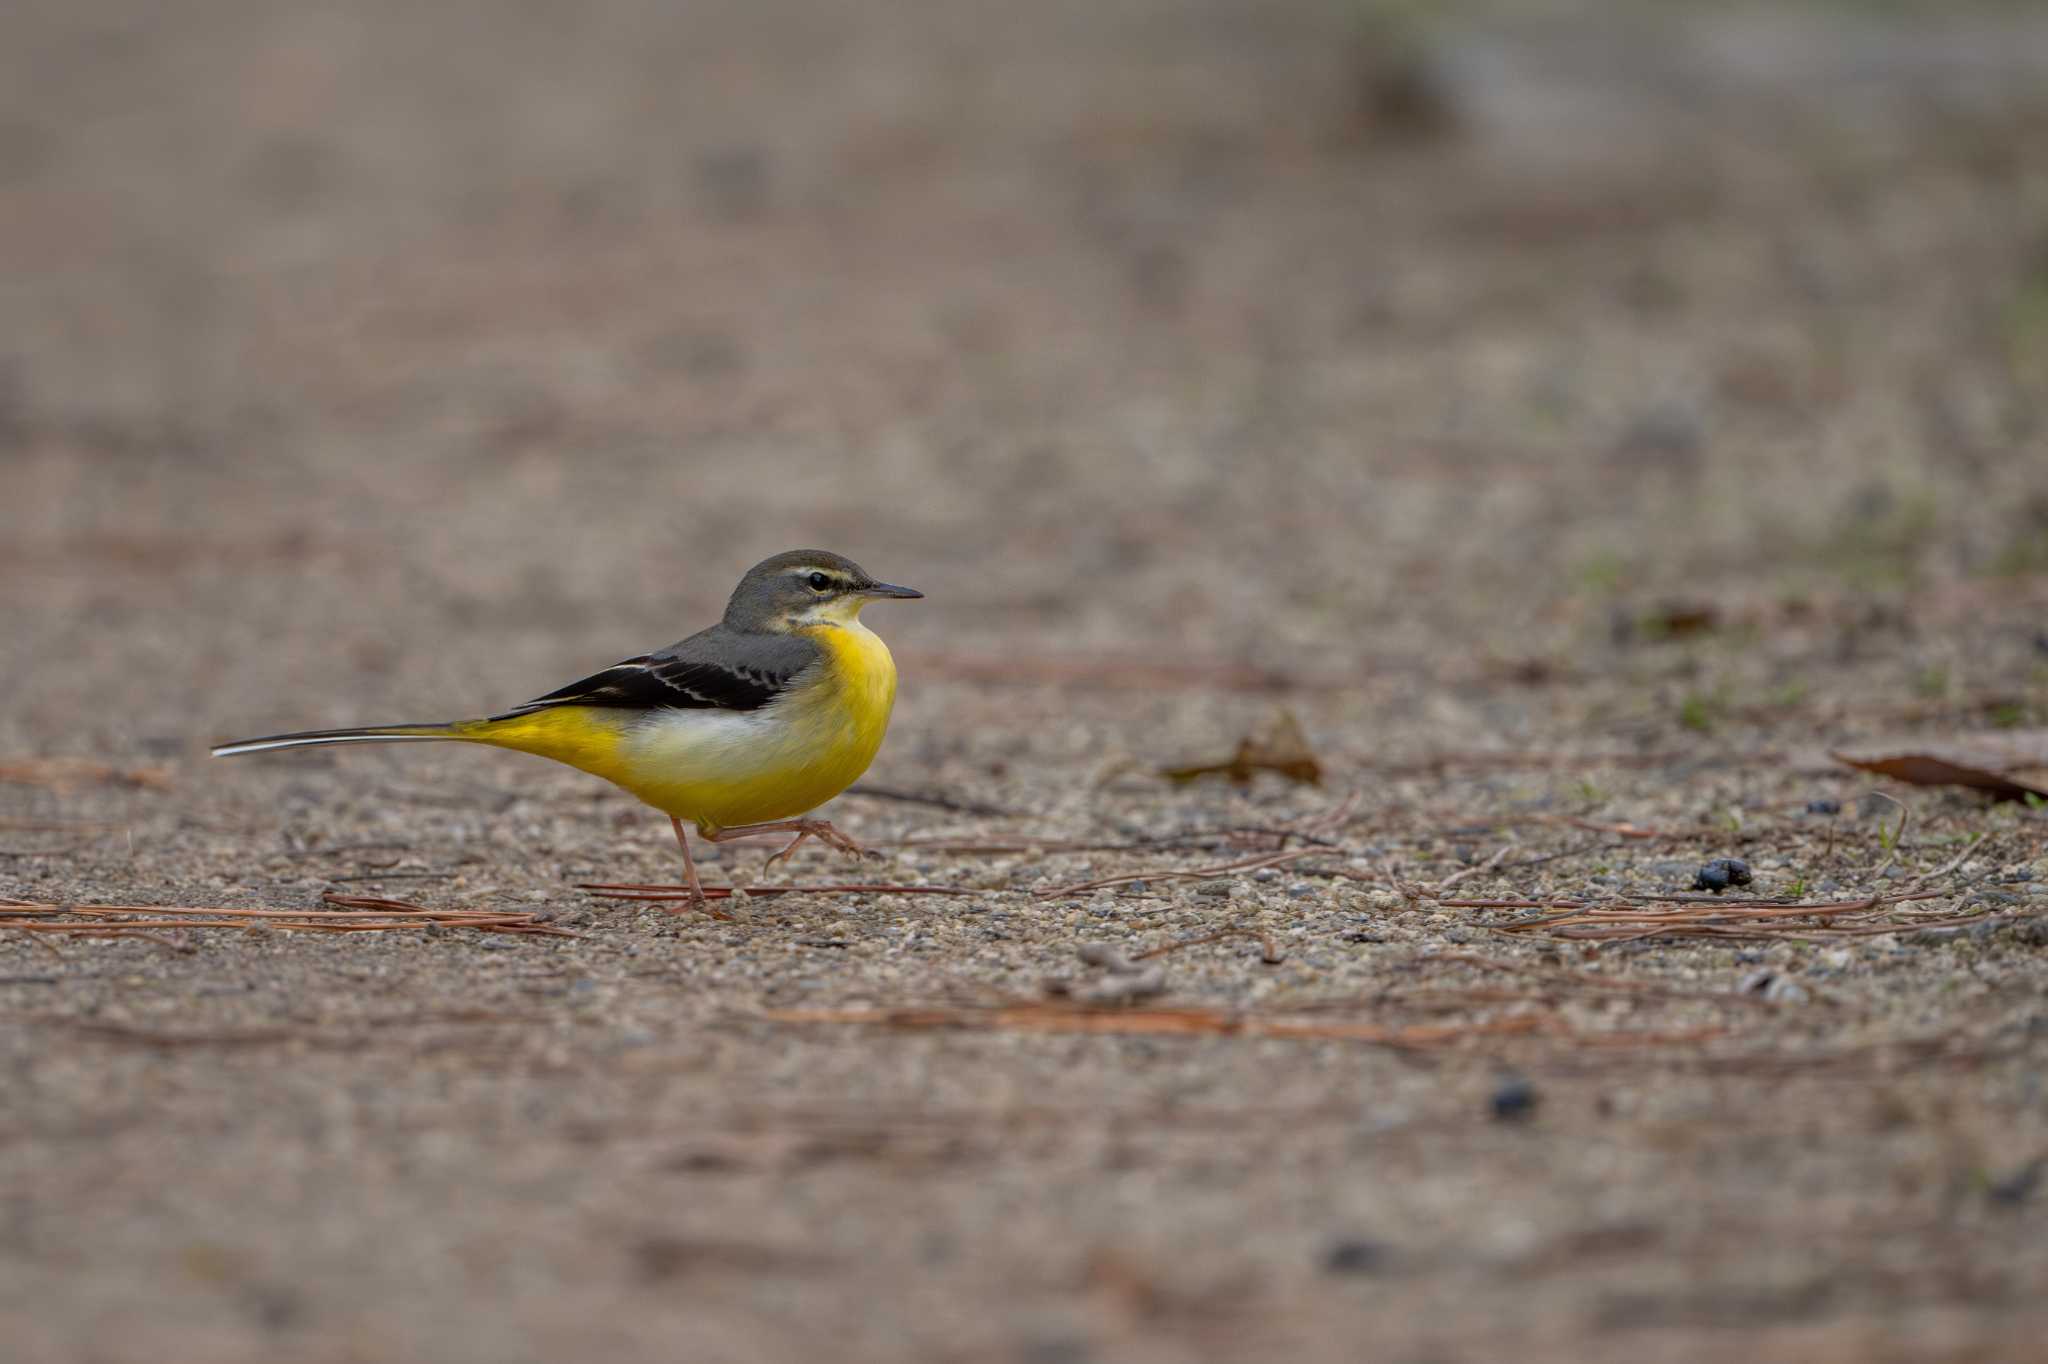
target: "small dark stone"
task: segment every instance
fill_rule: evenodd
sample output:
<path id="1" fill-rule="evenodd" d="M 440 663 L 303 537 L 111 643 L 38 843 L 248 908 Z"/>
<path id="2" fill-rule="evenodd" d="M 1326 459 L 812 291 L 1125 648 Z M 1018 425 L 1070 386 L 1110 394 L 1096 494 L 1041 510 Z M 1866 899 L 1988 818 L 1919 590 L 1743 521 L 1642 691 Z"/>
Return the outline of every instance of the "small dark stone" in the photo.
<path id="1" fill-rule="evenodd" d="M 1539 1096 L 1533 1084 L 1522 1077 L 1510 1077 L 1500 1082 L 1493 1091 L 1490 1101 L 1492 1115 L 1496 1121 L 1525 1121 L 1533 1115 L 1539 1103 Z"/>
<path id="2" fill-rule="evenodd" d="M 2048 1173 L 2048 1158 L 2034 1160 L 2014 1173 L 1989 1185 L 1986 1191 L 1987 1198 L 1996 1206 L 2017 1207 L 2028 1200 L 2040 1183 L 2044 1173 Z"/>
<path id="3" fill-rule="evenodd" d="M 1344 1238 L 1332 1242 L 1324 1253 L 1322 1267 L 1326 1273 L 1352 1275 L 1374 1274 L 1385 1268 L 1390 1248 L 1383 1243 L 1363 1238 Z"/>
<path id="4" fill-rule="evenodd" d="M 1816 799 L 1808 802 L 1805 808 L 1808 814 L 1832 816 L 1839 815 L 1842 808 L 1841 801 L 1833 799 Z"/>
<path id="5" fill-rule="evenodd" d="M 1732 886 L 1744 886 L 1752 883 L 1753 877 L 1748 865 L 1741 859 L 1724 858 L 1711 860 L 1701 865 L 1696 873 L 1693 889 L 1711 891 L 1718 894 Z"/>

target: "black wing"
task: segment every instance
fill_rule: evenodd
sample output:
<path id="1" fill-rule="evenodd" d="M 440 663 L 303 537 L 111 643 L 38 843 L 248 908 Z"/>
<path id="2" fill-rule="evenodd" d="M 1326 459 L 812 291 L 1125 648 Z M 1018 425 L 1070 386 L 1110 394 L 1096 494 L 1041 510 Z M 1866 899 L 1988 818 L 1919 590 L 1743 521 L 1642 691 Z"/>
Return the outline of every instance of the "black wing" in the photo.
<path id="1" fill-rule="evenodd" d="M 754 711 L 774 701 L 789 689 L 800 673 L 820 657 L 816 646 L 801 637 L 741 635 L 717 627 L 655 654 L 632 658 L 513 709 L 513 715 L 564 705 L 640 710 L 670 708 Z"/>

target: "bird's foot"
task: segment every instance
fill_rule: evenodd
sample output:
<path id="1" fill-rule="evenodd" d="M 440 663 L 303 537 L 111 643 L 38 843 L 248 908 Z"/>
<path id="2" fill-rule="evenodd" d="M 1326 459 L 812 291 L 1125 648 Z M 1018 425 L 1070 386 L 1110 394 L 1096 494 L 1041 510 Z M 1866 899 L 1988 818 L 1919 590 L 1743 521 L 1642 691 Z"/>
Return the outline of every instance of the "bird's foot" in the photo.
<path id="1" fill-rule="evenodd" d="M 767 858 L 763 867 L 764 874 L 780 863 L 786 861 L 807 838 L 815 837 L 828 846 L 854 857 L 880 859 L 882 855 L 837 830 L 829 821 L 815 820 L 795 821 L 798 830 L 795 837 L 784 847 Z"/>
<path id="2" fill-rule="evenodd" d="M 834 827 L 828 820 L 797 819 L 723 829 L 713 836 L 714 841 L 722 842 L 737 838 L 769 833 L 793 831 L 796 836 L 782 848 L 769 856 L 764 864 L 764 872 L 790 857 L 806 839 L 815 838 L 835 849 L 855 857 L 880 859 L 883 855 L 866 847 Z"/>
<path id="3" fill-rule="evenodd" d="M 702 913 L 711 917 L 730 920 L 732 916 L 722 911 L 710 908 L 699 879 L 681 820 L 671 815 L 671 824 L 683 858 L 689 894 L 686 904 L 687 911 Z M 684 909 L 677 909 L 670 912 L 683 913 Z"/>

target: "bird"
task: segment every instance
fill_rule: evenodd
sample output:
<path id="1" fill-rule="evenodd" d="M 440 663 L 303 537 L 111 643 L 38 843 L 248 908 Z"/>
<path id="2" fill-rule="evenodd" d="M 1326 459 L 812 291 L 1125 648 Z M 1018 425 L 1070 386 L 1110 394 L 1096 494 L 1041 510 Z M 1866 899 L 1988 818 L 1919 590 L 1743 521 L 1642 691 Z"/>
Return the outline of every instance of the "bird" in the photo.
<path id="1" fill-rule="evenodd" d="M 222 743 L 210 749 L 214 757 L 358 742 L 453 741 L 486 745 L 551 758 L 609 781 L 668 816 L 682 853 L 691 907 L 704 910 L 705 898 L 684 824 L 693 824 L 701 838 L 714 843 L 769 833 L 795 834 L 767 863 L 785 860 L 809 837 L 857 857 L 871 853 L 828 821 L 805 817 L 861 777 L 879 750 L 891 718 L 898 674 L 886 643 L 859 620 L 862 609 L 876 600 L 923 598 L 915 589 L 878 581 L 845 556 L 821 550 L 794 550 L 772 556 L 745 572 L 717 623 L 665 648 L 626 660 L 509 710 L 478 719 L 305 731 Z"/>

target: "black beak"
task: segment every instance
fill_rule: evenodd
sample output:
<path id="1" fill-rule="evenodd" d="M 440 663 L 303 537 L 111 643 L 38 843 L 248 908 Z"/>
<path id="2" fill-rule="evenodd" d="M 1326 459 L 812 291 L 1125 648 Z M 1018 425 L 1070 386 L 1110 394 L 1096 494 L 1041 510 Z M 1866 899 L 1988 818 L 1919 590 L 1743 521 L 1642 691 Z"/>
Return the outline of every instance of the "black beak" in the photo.
<path id="1" fill-rule="evenodd" d="M 871 583 L 860 589 L 863 595 L 871 597 L 907 599 L 921 599 L 925 595 L 916 589 L 884 583 Z"/>

